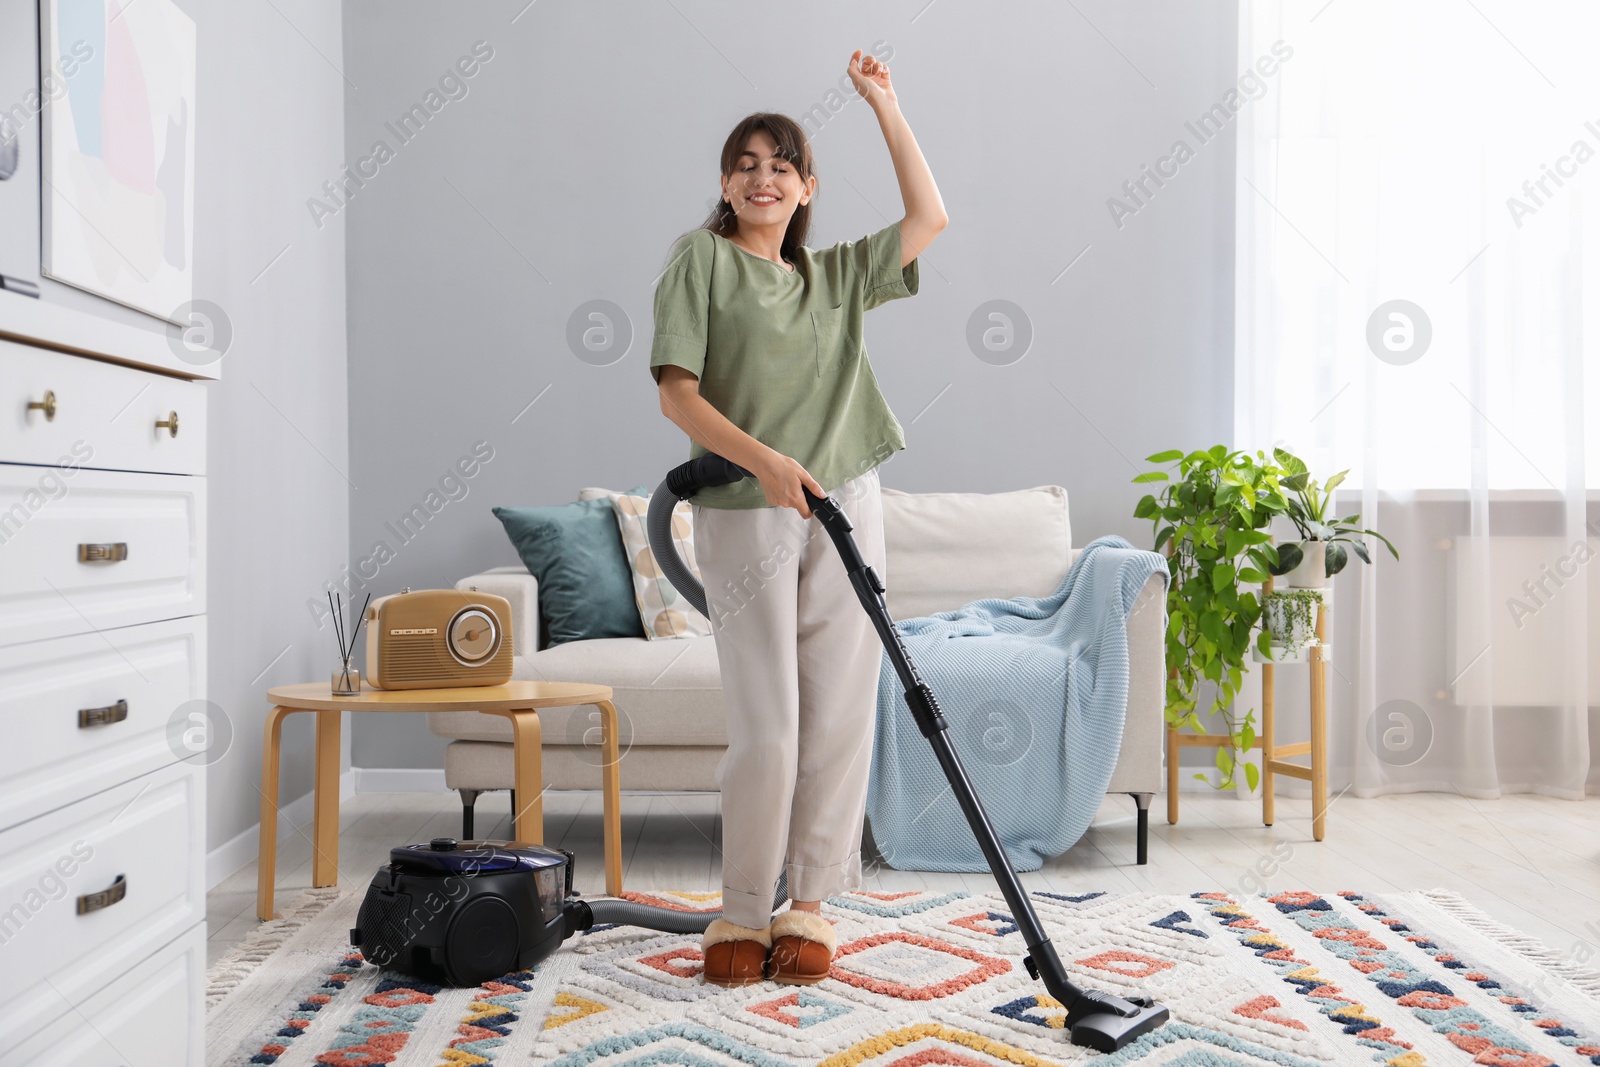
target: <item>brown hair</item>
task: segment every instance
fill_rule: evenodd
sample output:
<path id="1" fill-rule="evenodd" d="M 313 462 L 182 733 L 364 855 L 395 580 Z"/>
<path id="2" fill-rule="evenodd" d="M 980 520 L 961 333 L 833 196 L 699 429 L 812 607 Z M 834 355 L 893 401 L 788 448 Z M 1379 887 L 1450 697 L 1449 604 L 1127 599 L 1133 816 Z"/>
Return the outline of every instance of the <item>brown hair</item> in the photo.
<path id="1" fill-rule="evenodd" d="M 814 173 L 814 159 L 809 141 L 802 126 L 782 113 L 758 112 L 745 117 L 730 132 L 721 151 L 720 174 L 724 177 L 731 177 L 751 135 L 758 130 L 765 130 L 776 144 L 774 155 L 793 166 L 803 183 Z M 811 204 L 801 204 L 793 213 L 781 245 L 783 259 L 794 260 L 797 249 L 805 243 L 809 232 Z M 720 197 L 711 213 L 697 229 L 708 229 L 726 238 L 737 232 L 737 217 L 733 205 Z"/>

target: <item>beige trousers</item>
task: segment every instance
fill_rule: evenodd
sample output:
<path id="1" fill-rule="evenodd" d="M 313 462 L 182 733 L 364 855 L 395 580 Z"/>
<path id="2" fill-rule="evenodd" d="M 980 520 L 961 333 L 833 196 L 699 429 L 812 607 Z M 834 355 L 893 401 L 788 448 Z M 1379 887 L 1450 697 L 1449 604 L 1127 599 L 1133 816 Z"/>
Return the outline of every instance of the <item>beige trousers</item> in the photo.
<path id="1" fill-rule="evenodd" d="M 818 900 L 861 886 L 860 852 L 882 648 L 871 621 L 848 578 L 840 555 L 819 518 L 803 519 L 794 508 L 717 509 L 695 505 L 694 540 L 719 660 L 729 745 L 717 771 L 722 794 L 723 914 L 732 923 L 762 929 L 769 923 L 777 880 L 787 864 L 790 899 Z M 885 575 L 885 552 L 878 476 L 875 468 L 839 487 L 829 495 L 841 505 L 866 564 Z"/>

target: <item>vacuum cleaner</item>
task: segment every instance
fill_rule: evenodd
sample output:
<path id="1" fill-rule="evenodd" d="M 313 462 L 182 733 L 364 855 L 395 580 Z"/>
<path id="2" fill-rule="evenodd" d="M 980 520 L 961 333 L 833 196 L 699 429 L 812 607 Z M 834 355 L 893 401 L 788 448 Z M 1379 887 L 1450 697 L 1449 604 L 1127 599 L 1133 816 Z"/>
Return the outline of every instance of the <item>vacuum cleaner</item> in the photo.
<path id="1" fill-rule="evenodd" d="M 678 933 L 701 933 L 721 912 L 683 912 L 612 899 L 582 900 L 573 893 L 573 855 L 561 850 L 521 842 L 438 840 L 396 848 L 371 883 L 350 938 L 369 962 L 458 986 L 476 985 L 537 964 L 568 938 L 604 922 Z M 912 718 L 933 751 L 983 852 L 1027 948 L 1025 968 L 1067 1012 L 1064 1022 L 1074 1044 L 1112 1053 L 1168 1021 L 1169 1009 L 1146 996 L 1123 997 L 1077 986 L 1068 977 L 957 755 L 936 697 L 910 661 L 884 600 L 885 582 L 863 559 L 841 507 L 830 497 L 818 498 L 806 487 L 807 505 L 827 530 L 898 674 Z M 670 531 L 673 507 L 702 488 L 730 484 L 752 475 L 716 453 L 708 453 L 674 468 L 651 497 L 647 519 L 650 543 L 659 567 L 681 594 L 708 617 L 703 587 L 677 554 Z M 787 885 L 780 877 L 773 909 L 787 899 Z"/>

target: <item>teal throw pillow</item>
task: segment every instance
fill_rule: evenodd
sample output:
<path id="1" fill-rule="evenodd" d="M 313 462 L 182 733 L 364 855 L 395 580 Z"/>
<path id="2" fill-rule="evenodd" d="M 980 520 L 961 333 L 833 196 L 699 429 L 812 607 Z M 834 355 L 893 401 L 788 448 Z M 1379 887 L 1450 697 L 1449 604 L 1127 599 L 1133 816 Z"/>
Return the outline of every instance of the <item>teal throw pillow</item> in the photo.
<path id="1" fill-rule="evenodd" d="M 632 575 L 610 499 L 605 498 L 553 506 L 492 508 L 530 573 L 538 579 L 538 597 L 549 646 L 583 639 L 645 636 L 634 595 Z M 645 485 L 629 492 L 649 492 Z"/>

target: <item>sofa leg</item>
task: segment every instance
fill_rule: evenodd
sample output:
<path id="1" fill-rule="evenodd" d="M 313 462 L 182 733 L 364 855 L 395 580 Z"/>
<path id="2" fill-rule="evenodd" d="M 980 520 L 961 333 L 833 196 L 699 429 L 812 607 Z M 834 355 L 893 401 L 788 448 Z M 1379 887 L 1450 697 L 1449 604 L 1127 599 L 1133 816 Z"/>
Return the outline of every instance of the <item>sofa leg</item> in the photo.
<path id="1" fill-rule="evenodd" d="M 1150 793 L 1130 793 L 1137 805 L 1136 860 L 1137 865 L 1146 865 L 1148 861 L 1148 822 L 1149 808 L 1154 795 Z"/>
<path id="2" fill-rule="evenodd" d="M 462 801 L 462 840 L 474 840 L 474 806 L 480 791 L 471 789 L 459 789 L 459 793 Z"/>

